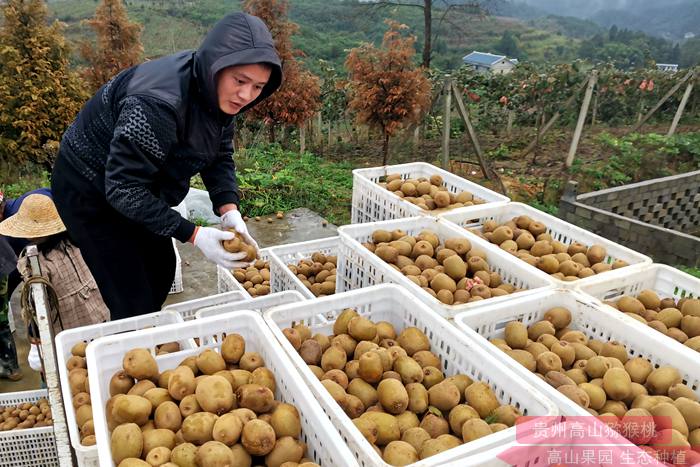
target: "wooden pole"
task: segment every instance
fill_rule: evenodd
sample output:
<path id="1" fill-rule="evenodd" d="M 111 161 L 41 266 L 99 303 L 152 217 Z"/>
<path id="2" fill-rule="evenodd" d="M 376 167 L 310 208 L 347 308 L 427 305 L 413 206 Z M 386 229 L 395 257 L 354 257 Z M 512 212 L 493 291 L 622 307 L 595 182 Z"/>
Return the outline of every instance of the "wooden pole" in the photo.
<path id="1" fill-rule="evenodd" d="M 598 106 L 599 89 L 596 87 L 594 94 L 593 103 L 593 108 L 592 112 L 591 125 L 592 127 L 596 125 Z"/>
<path id="2" fill-rule="evenodd" d="M 596 85 L 598 77 L 597 72 L 594 70 L 590 76 L 579 115 L 572 142 L 566 160 L 566 167 L 571 167 L 574 159 L 583 129 L 591 100 L 593 91 Z"/>
<path id="3" fill-rule="evenodd" d="M 458 113 L 464 122 L 467 128 L 469 136 L 475 151 L 483 174 L 485 178 L 497 181 L 500 186 L 502 194 L 506 194 L 506 189 L 499 176 L 491 170 L 486 160 L 478 138 L 478 136 L 470 120 L 466 106 L 464 104 L 461 94 L 454 83 L 451 83 L 453 92 L 457 106 Z"/>
<path id="4" fill-rule="evenodd" d="M 458 112 L 465 124 L 471 141 L 478 158 L 484 176 L 488 178 L 488 174 L 485 167 L 483 152 L 479 142 L 478 137 L 470 120 L 468 113 L 461 96 L 453 82 L 452 84 L 452 89 L 457 107 Z"/>
<path id="5" fill-rule="evenodd" d="M 691 70 L 663 96 L 661 100 L 645 115 L 627 134 L 629 134 L 638 131 L 644 124 L 665 102 L 687 81 L 694 75 L 694 70 Z"/>
<path id="6" fill-rule="evenodd" d="M 672 136 L 675 132 L 675 131 L 683 113 L 688 100 L 692 92 L 694 81 L 691 80 L 686 88 L 685 92 L 680 103 L 670 128 L 668 132 L 667 136 Z"/>
<path id="7" fill-rule="evenodd" d="M 560 118 L 562 109 L 568 108 L 575 99 L 580 91 L 586 87 L 589 80 L 585 80 L 559 109 L 544 126 L 538 133 L 536 139 L 527 146 L 518 156 L 519 159 L 529 154 L 539 143 L 539 141 L 551 128 L 556 121 Z"/>
<path id="8" fill-rule="evenodd" d="M 306 129 L 304 124 L 301 124 L 299 128 L 299 134 L 300 146 L 299 150 L 300 154 L 303 154 L 306 150 Z"/>
<path id="9" fill-rule="evenodd" d="M 446 75 L 444 83 L 443 92 L 445 100 L 444 111 L 443 133 L 442 156 L 442 168 L 448 170 L 450 157 L 449 154 L 451 110 L 451 100 L 452 94 L 451 90 L 452 86 L 452 79 L 450 75 Z"/>
<path id="10" fill-rule="evenodd" d="M 513 110 L 508 110 L 507 113 L 507 123 L 506 134 L 508 138 L 512 138 L 512 129 L 514 118 L 515 115 Z"/>

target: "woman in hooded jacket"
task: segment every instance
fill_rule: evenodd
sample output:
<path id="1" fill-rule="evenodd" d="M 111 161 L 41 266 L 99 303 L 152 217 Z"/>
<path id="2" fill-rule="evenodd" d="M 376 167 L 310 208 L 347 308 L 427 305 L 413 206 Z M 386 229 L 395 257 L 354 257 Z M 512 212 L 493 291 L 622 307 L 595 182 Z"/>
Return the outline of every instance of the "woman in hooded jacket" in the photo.
<path id="1" fill-rule="evenodd" d="M 175 257 L 170 238 L 192 243 L 210 260 L 226 268 L 245 267 L 245 253 L 228 253 L 220 242 L 233 238 L 234 233 L 207 227 L 197 227 L 170 207 L 179 204 L 187 194 L 191 177 L 199 173 L 209 193 L 215 213 L 221 217 L 222 228 L 230 228 L 240 232 L 247 242 L 257 248 L 238 210 L 239 200 L 233 157 L 234 117 L 270 96 L 282 83 L 282 67 L 269 30 L 259 18 L 243 13 L 231 13 L 216 24 L 196 51 L 185 51 L 143 63 L 122 71 L 99 89 L 81 110 L 63 136 L 52 176 L 52 189 L 55 203 L 73 241 L 79 248 L 96 281 L 114 320 L 159 310 L 171 287 L 175 269 Z"/>

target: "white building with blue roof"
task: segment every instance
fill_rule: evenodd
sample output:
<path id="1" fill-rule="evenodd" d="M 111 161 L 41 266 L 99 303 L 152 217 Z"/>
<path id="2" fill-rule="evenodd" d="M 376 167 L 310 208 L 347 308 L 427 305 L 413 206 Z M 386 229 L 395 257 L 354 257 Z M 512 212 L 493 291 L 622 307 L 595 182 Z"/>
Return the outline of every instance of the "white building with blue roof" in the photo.
<path id="1" fill-rule="evenodd" d="M 481 73 L 506 74 L 511 72 L 517 63 L 517 59 L 508 59 L 506 56 L 474 51 L 473 52 L 463 57 L 463 62 L 477 71 Z"/>

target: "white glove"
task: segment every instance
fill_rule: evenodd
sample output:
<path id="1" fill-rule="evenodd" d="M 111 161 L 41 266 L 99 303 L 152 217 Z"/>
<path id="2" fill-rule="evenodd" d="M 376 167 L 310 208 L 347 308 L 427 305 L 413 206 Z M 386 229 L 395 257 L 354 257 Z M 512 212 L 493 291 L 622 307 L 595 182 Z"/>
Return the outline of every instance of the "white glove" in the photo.
<path id="1" fill-rule="evenodd" d="M 230 253 L 223 248 L 222 241 L 234 239 L 235 235 L 233 232 L 223 231 L 215 228 L 207 227 L 199 227 L 194 238 L 194 245 L 201 250 L 204 255 L 211 261 L 228 269 L 241 268 L 247 267 L 250 263 L 242 260 L 247 256 L 247 252 Z"/>
<path id="2" fill-rule="evenodd" d="M 39 352 L 39 348 L 37 344 L 30 344 L 30 350 L 28 354 L 28 361 L 29 365 L 34 371 L 41 372 L 42 370 L 42 365 Z"/>
<path id="3" fill-rule="evenodd" d="M 237 209 L 233 209 L 226 212 L 221 218 L 221 224 L 222 228 L 232 228 L 241 234 L 247 244 L 255 247 L 256 251 L 259 251 L 259 247 L 257 243 L 250 235 L 245 222 Z"/>

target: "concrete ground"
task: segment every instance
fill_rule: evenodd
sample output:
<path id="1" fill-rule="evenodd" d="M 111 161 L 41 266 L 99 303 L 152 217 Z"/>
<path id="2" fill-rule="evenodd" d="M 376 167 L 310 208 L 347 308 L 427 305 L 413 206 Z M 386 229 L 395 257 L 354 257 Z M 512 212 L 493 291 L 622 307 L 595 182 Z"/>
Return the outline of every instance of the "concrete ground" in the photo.
<path id="1" fill-rule="evenodd" d="M 247 222 L 249 231 L 261 248 L 284 244 L 306 241 L 335 236 L 337 232 L 337 227 L 328 223 L 316 213 L 308 209 L 302 208 L 287 212 L 284 218 L 278 220 L 275 216 L 263 217 L 258 221 L 252 219 Z M 172 304 L 203 297 L 217 293 L 217 283 L 216 266 L 210 262 L 192 245 L 176 243 L 180 255 L 183 278 L 183 292 L 169 295 L 164 305 Z M 28 345 L 26 331 L 19 316 L 19 294 L 15 293 L 12 303 L 16 326 L 15 339 L 19 359 L 24 376 L 21 380 L 14 382 L 0 378 L 0 393 L 35 389 L 41 387 L 41 379 L 39 373 L 33 371 L 27 364 Z"/>

